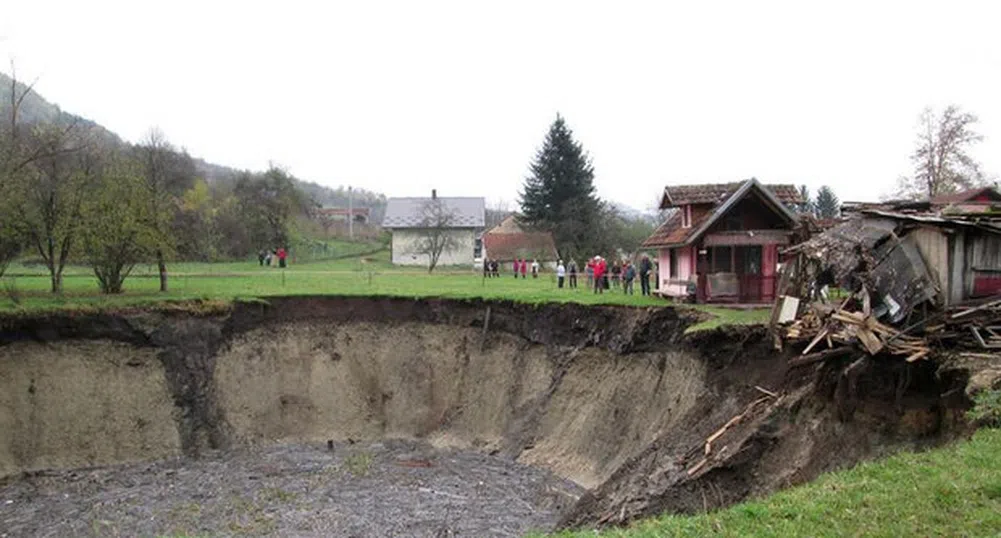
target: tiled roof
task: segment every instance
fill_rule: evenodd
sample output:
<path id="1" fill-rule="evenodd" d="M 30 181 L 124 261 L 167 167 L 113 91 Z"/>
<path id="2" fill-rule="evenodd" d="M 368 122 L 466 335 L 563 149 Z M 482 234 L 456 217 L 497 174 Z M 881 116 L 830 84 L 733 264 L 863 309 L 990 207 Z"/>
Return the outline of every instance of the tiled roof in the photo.
<path id="1" fill-rule="evenodd" d="M 693 233 L 707 220 L 711 218 L 714 212 L 710 211 L 695 219 L 690 227 L 682 227 L 682 211 L 676 210 L 661 226 L 657 228 L 653 234 L 643 242 L 643 247 L 653 247 L 682 244 L 686 242 Z"/>
<path id="2" fill-rule="evenodd" d="M 696 239 L 702 233 L 722 214 L 728 212 L 733 205 L 749 193 L 752 188 L 757 187 L 766 199 L 770 198 L 765 190 L 772 194 L 771 204 L 777 204 L 775 211 L 784 215 L 786 219 L 795 220 L 795 215 L 787 208 L 788 204 L 797 203 L 802 200 L 797 189 L 791 185 L 762 185 L 753 178 L 740 183 L 696 186 L 686 186 L 687 191 L 685 203 L 706 203 L 696 201 L 698 196 L 708 196 L 707 192 L 723 193 L 714 203 L 713 208 L 694 219 L 690 227 L 682 227 L 682 213 L 676 209 L 666 220 L 643 244 L 644 247 L 660 247 L 680 245 Z M 667 189 L 672 189 L 676 187 L 668 187 L 665 191 L 665 202 L 669 202 Z M 673 198 L 669 201 L 678 204 L 679 202 Z M 701 191 L 695 187 L 704 187 Z M 779 196 L 780 192 L 785 198 Z"/>
<path id="3" fill-rule="evenodd" d="M 689 204 L 720 203 L 746 182 L 731 182 L 733 183 L 665 186 L 661 208 Z M 799 204 L 803 202 L 799 191 L 795 185 L 785 184 L 762 185 L 770 191 L 779 201 L 785 204 Z"/>
<path id="4" fill-rule="evenodd" d="M 968 202 L 982 195 L 986 195 L 990 200 L 1001 200 L 1001 194 L 995 189 L 991 187 L 982 187 L 980 188 L 970 189 L 950 194 L 938 196 L 931 198 L 932 204 L 944 204 Z"/>
<path id="5" fill-rule="evenodd" d="M 483 242 L 487 257 L 500 261 L 508 261 L 516 259 L 537 259 L 547 261 L 557 260 L 557 252 L 552 234 L 547 232 L 523 232 L 521 233 L 488 233 L 483 235 Z"/>
<path id="6" fill-rule="evenodd" d="M 426 204 L 433 199 L 429 197 L 416 197 L 412 198 L 389 198 L 382 224 L 383 228 L 420 228 L 424 219 L 423 211 Z M 481 197 L 438 197 L 437 200 L 441 201 L 455 215 L 452 227 L 457 228 L 482 228 L 485 223 L 485 199 Z"/>
<path id="7" fill-rule="evenodd" d="M 322 208 L 316 211 L 322 215 L 334 216 L 344 216 L 349 214 L 349 209 L 347 208 L 335 207 L 337 208 Z M 368 216 L 370 213 L 370 208 L 366 207 L 354 207 L 356 208 L 351 208 L 350 213 L 356 215 Z"/>

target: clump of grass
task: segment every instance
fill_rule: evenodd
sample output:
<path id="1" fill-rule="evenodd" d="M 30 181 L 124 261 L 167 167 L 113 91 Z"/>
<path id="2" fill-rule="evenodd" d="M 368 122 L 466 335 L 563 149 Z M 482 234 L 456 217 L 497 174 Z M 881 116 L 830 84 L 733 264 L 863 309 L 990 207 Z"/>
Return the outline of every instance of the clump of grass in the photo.
<path id="1" fill-rule="evenodd" d="M 298 497 L 297 493 L 288 491 L 277 487 L 270 488 L 264 488 L 260 494 L 260 499 L 266 502 L 281 503 L 286 504 L 292 502 Z"/>
<path id="2" fill-rule="evenodd" d="M 370 453 L 363 451 L 350 454 L 345 460 L 345 466 L 349 473 L 355 476 L 365 476 L 370 472 L 373 461 L 373 457 Z"/>
<path id="3" fill-rule="evenodd" d="M 11 302 L 15 306 L 20 306 L 22 303 L 22 294 L 18 287 L 15 278 L 8 278 L 4 280 L 4 287 L 3 285 L 4 294 Z"/>
<path id="4" fill-rule="evenodd" d="M 974 397 L 974 406 L 967 412 L 967 418 L 976 425 L 997 428 L 1001 427 L 1001 390 L 997 389 L 979 391 Z"/>

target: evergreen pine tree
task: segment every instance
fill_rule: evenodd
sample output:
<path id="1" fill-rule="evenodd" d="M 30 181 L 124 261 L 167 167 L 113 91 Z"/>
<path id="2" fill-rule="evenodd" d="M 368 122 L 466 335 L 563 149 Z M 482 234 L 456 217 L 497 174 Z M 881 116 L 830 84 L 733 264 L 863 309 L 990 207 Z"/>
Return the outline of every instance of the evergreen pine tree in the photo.
<path id="1" fill-rule="evenodd" d="M 815 205 L 818 216 L 822 218 L 835 218 L 839 216 L 840 212 L 840 204 L 839 200 L 830 187 L 826 186 L 822 186 L 817 193 Z"/>
<path id="2" fill-rule="evenodd" d="M 580 143 L 574 140 L 572 133 L 561 116 L 557 116 L 530 167 L 531 175 L 526 178 L 520 200 L 522 214 L 520 221 L 530 228 L 552 232 L 562 257 L 581 257 L 597 253 L 601 245 L 600 224 L 603 204 L 596 196 L 593 183 L 594 173 L 589 157 Z"/>

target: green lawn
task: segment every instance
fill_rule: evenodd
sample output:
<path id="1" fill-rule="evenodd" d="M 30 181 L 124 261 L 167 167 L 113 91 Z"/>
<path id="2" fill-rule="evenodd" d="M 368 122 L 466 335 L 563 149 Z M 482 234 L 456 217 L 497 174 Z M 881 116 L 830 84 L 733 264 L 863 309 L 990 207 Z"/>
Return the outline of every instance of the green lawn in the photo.
<path id="1" fill-rule="evenodd" d="M 724 510 L 696 516 L 665 516 L 640 522 L 628 528 L 596 533 L 592 531 L 570 532 L 554 535 L 562 538 L 607 537 L 629 538 L 733 536 L 784 537 L 790 536 L 829 537 L 854 536 L 892 537 L 917 536 L 1001 536 L 1001 429 L 980 430 L 970 441 L 956 443 L 945 448 L 919 453 L 904 453 L 876 462 L 865 463 L 849 470 L 828 474 L 806 485 L 778 493 L 763 500 L 745 503 Z"/>
<path id="2" fill-rule="evenodd" d="M 333 260 L 291 264 L 285 271 L 274 267 L 260 267 L 256 261 L 217 263 L 175 263 L 167 265 L 170 272 L 170 292 L 159 294 L 156 267 L 151 265 L 137 267 L 125 284 L 125 293 L 118 296 L 99 295 L 96 280 L 88 268 L 80 266 L 67 267 L 64 273 L 64 293 L 60 296 L 51 295 L 47 270 L 43 266 L 19 263 L 11 266 L 0 290 L 0 312 L 33 312 L 60 309 L 100 308 L 147 304 L 167 300 L 205 299 L 225 301 L 275 295 L 385 295 L 407 297 L 430 297 L 510 299 L 529 303 L 564 302 L 642 306 L 663 306 L 669 303 L 663 298 L 641 296 L 637 285 L 634 295 L 626 295 L 616 288 L 599 295 L 582 287 L 574 290 L 557 288 L 553 273 L 544 273 L 537 279 L 516 279 L 509 275 L 484 280 L 480 272 L 468 267 L 441 267 L 431 274 L 419 267 L 403 268 L 391 266 L 387 252 L 377 254 Z M 719 317 L 698 327 L 706 328 L 723 323 L 760 323 L 767 318 L 767 310 L 742 311 L 713 307 L 699 307 Z M 5 291 L 8 286 L 15 288 L 20 296 L 20 305 L 14 303 Z"/>

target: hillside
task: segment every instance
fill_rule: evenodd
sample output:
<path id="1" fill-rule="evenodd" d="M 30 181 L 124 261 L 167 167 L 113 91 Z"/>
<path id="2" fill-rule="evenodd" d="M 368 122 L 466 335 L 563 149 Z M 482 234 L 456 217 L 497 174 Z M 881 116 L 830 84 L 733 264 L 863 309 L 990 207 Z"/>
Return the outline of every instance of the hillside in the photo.
<path id="1" fill-rule="evenodd" d="M 114 144 L 124 144 L 123 139 L 115 133 L 89 119 L 64 111 L 56 104 L 50 102 L 37 93 L 31 92 L 23 101 L 20 111 L 20 121 L 26 124 L 75 121 L 82 127 L 97 133 L 104 139 Z M 345 187 L 332 188 L 301 179 L 296 179 L 299 188 L 319 204 L 325 207 L 346 207 L 348 203 L 347 191 Z M 222 184 L 234 181 L 240 170 L 194 157 L 193 160 L 199 175 L 211 184 Z M 380 222 L 385 209 L 386 195 L 362 189 L 354 189 L 353 202 L 355 207 L 369 207 L 372 212 L 372 222 Z M 10 106 L 13 80 L 7 74 L 0 72 L 0 110 L 5 118 Z M 19 80 L 17 93 L 21 94 L 27 87 Z M 175 141 L 179 147 L 183 147 L 183 141 Z"/>

